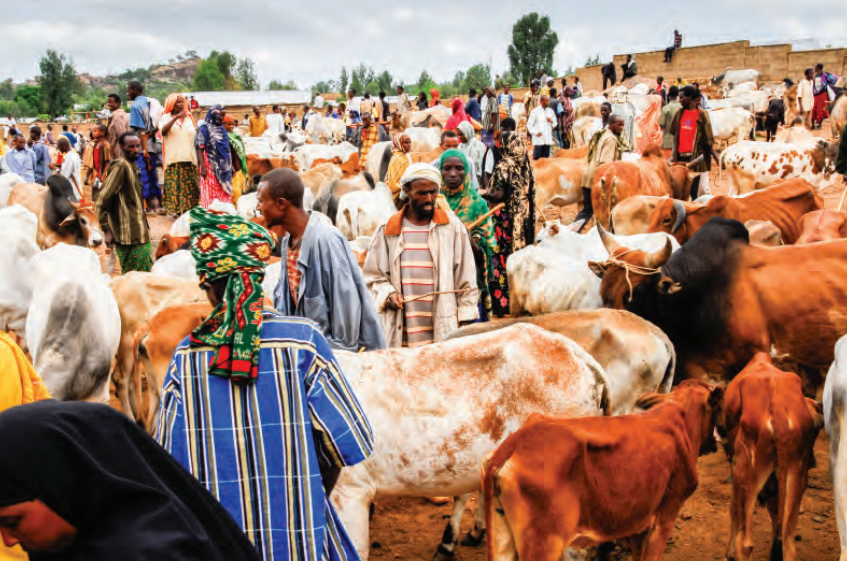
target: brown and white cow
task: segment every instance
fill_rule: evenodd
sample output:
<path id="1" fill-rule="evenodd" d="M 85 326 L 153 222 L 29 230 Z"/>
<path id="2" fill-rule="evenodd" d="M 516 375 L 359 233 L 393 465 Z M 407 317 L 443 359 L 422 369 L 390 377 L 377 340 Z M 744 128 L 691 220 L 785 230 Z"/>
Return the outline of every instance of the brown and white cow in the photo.
<path id="1" fill-rule="evenodd" d="M 774 142 L 769 143 L 749 141 L 742 141 L 728 148 L 721 154 L 721 166 L 726 172 L 729 179 L 729 195 L 743 194 L 767 187 L 779 181 L 801 177 L 819 189 L 834 171 L 834 163 L 837 152 L 837 143 L 828 143 L 821 139 L 815 139 L 810 141 L 794 144 Z"/>
<path id="2" fill-rule="evenodd" d="M 801 233 L 796 243 L 803 244 L 835 240 L 847 238 L 847 214 L 840 211 L 829 209 L 822 209 L 803 216 L 800 223 Z"/>
<path id="3" fill-rule="evenodd" d="M 540 561 L 560 561 L 567 547 L 582 548 L 628 537 L 634 561 L 657 561 L 661 559 L 679 511 L 698 486 L 698 456 L 715 451 L 714 428 L 722 407 L 723 391 L 698 381 L 685 381 L 669 395 L 646 395 L 638 402 L 647 412 L 608 418 L 567 418 L 533 414 L 523 426 L 500 445 L 484 466 L 483 481 L 486 525 L 488 529 L 488 561 L 510 561 L 517 559 Z"/>
<path id="4" fill-rule="evenodd" d="M 323 164 L 305 171 L 299 174 L 303 182 L 305 187 L 311 190 L 317 200 L 321 190 L 321 187 L 334 181 L 342 180 L 343 174 L 341 168 L 333 164 Z"/>
<path id="5" fill-rule="evenodd" d="M 641 159 L 635 162 L 627 161 L 618 161 L 603 165 L 597 170 L 592 188 L 592 202 L 597 223 L 606 228 L 610 227 L 612 210 L 622 201 L 635 195 L 664 196 L 673 196 L 670 171 L 659 146 L 652 146 L 645 151 Z"/>
<path id="6" fill-rule="evenodd" d="M 611 258 L 605 262 L 588 264 L 601 278 L 601 297 L 606 307 L 629 310 L 653 323 L 667 334 L 674 344 L 678 359 L 677 377 L 728 381 L 744 368 L 757 352 L 770 352 L 772 347 L 801 366 L 812 380 L 805 389 L 811 396 L 816 389 L 813 369 L 829 368 L 836 341 L 847 332 L 847 287 L 842 280 L 847 277 L 847 239 L 819 244 L 772 247 L 751 246 L 746 228 L 739 222 L 718 217 L 711 220 L 678 251 L 672 254 L 670 246 L 653 254 L 622 247 L 607 236 L 603 238 Z"/>
<path id="7" fill-rule="evenodd" d="M 61 243 L 97 248 L 103 244 L 104 238 L 94 211 L 94 205 L 89 201 L 77 202 L 72 193 L 70 183 L 62 176 L 51 176 L 50 181 L 50 188 L 36 184 L 18 184 L 12 189 L 7 205 L 20 205 L 29 210 L 38 217 L 38 232 L 36 241 L 41 248 L 49 248 Z"/>
<path id="8" fill-rule="evenodd" d="M 766 353 L 759 353 L 728 386 L 725 393 L 724 426 L 718 426 L 719 432 L 726 436 L 725 449 L 732 470 L 731 527 L 726 559 L 748 561 L 752 558 L 753 542 L 752 518 L 756 500 L 767 503 L 772 522 L 771 559 L 796 560 L 795 532 L 809 470 L 814 464 L 814 443 L 823 424 L 823 412 L 819 404 L 803 395 L 801 380 L 796 374 L 781 371 L 775 367 Z"/>
<path id="9" fill-rule="evenodd" d="M 559 217 L 564 206 L 576 203 L 581 203 L 582 197 L 581 183 L 587 167 L 587 160 L 576 158 L 546 158 L 533 161 L 532 166 L 535 180 L 536 198 L 537 208 L 541 209 L 548 205 L 557 207 Z"/>
<path id="10" fill-rule="evenodd" d="M 318 166 L 322 164 L 332 164 L 340 167 L 343 179 L 349 179 L 359 174 L 359 154 L 355 152 L 348 157 L 347 161 L 343 161 L 341 157 L 335 156 L 331 159 L 314 158 L 310 169 Z"/>
<path id="11" fill-rule="evenodd" d="M 267 158 L 263 158 L 255 154 L 246 154 L 247 170 L 247 174 L 250 179 L 257 174 L 262 176 L 274 169 L 281 168 L 287 168 L 300 172 L 300 164 L 296 156 L 292 154 L 283 155 Z"/>
<path id="12" fill-rule="evenodd" d="M 780 183 L 768 188 L 753 192 L 746 196 L 739 197 L 719 196 L 712 197 L 704 204 L 693 202 L 687 202 L 666 198 L 659 201 L 650 216 L 648 232 L 665 232 L 674 236 L 680 244 L 684 244 L 711 219 L 718 216 L 745 222 L 749 220 L 767 220 L 778 228 L 784 243 L 793 244 L 801 234 L 801 220 L 805 214 L 824 208 L 824 202 L 813 186 L 805 180 L 800 178 Z"/>
<path id="13" fill-rule="evenodd" d="M 665 197 L 659 197 L 643 195 L 637 195 L 624 200 L 616 205 L 611 214 L 612 226 L 612 231 L 618 235 L 631 235 L 645 233 L 648 231 L 650 216 L 657 205 Z"/>

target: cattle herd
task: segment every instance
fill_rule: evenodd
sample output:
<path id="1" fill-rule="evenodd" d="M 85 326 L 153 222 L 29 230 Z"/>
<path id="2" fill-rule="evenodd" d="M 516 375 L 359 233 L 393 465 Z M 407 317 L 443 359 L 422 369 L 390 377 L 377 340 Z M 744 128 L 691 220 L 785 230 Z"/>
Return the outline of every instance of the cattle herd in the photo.
<path id="1" fill-rule="evenodd" d="M 784 127 L 775 143 L 755 141 L 756 116 L 776 97 L 793 106 L 791 88 L 760 83 L 754 70 L 742 83 L 717 76 L 710 111 L 716 139 L 727 144 L 720 155 L 720 195 L 688 200 L 692 178 L 687 168 L 670 165 L 656 146 L 647 146 L 632 157 L 599 168 L 592 190 L 596 224 L 583 235 L 564 223 L 565 207 L 581 201 L 580 180 L 586 168 L 587 140 L 600 127 L 598 107 L 607 95 L 577 99 L 576 146 L 534 163 L 539 230 L 536 243 L 512 254 L 507 264 L 511 293 L 511 319 L 463 327 L 446 340 L 422 348 L 336 355 L 373 426 L 377 448 L 367 461 L 343 471 L 331 496 L 352 540 L 366 560 L 371 549 L 369 508 L 387 496 L 456 497 L 434 560 L 445 561 L 456 556 L 463 511 L 475 492 L 479 500 L 474 527 L 460 542 L 468 547 L 486 543 L 488 560 L 560 560 L 577 550 L 625 539 L 634 559 L 661 559 L 682 508 L 698 486 L 698 458 L 722 445 L 732 470 L 727 559 L 748 560 L 753 555 L 752 516 L 757 499 L 772 516 L 771 559 L 795 559 L 795 536 L 818 433 L 825 426 L 830 446 L 830 470 L 843 560 L 847 559 L 847 448 L 839 447 L 847 422 L 847 214 L 825 206 L 822 191 L 834 185 L 835 145 L 799 127 Z M 0 180 L 0 328 L 16 333 L 56 399 L 110 402 L 110 387 L 121 410 L 154 432 L 161 384 L 176 344 L 212 310 L 198 284 L 191 253 L 181 248 L 188 238 L 187 214 L 160 233 L 153 273 L 114 274 L 93 209 L 69 193 L 59 193 L 6 174 Z M 307 187 L 305 206 L 325 214 L 347 238 L 361 266 L 376 228 L 396 211 L 390 191 L 382 182 L 391 153 L 389 143 L 376 143 L 363 163 L 340 123 L 317 115 L 304 128 L 275 139 L 247 139 L 249 175 L 284 166 L 298 171 Z M 441 106 L 392 118 L 391 128 L 411 135 L 414 162 L 438 158 L 441 127 L 451 112 Z M 652 103 L 645 83 L 607 93 L 617 113 L 627 116 L 633 147 L 640 144 L 639 118 Z M 216 208 L 257 220 L 256 193 L 247 193 L 234 206 L 215 203 Z M 833 132 L 847 121 L 847 99 L 841 97 L 832 109 Z M 269 294 L 281 274 L 278 261 L 269 267 L 263 286 Z M 525 121 L 522 104 L 515 104 L 515 120 Z"/>

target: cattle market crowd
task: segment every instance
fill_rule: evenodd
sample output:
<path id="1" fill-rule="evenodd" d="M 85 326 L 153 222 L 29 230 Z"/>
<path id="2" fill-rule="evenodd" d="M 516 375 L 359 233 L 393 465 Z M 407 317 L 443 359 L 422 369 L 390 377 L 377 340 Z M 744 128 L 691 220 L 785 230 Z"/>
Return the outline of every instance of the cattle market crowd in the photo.
<path id="1" fill-rule="evenodd" d="M 756 69 L 729 70 L 704 82 L 642 76 L 632 54 L 622 66 L 602 65 L 603 90 L 588 91 L 576 77 L 539 76 L 517 97 L 507 83 L 442 102 L 439 91 L 347 92 L 343 103 L 327 103 L 320 94 L 298 114 L 289 107 L 255 108 L 241 119 L 219 104 L 202 109 L 194 97 L 176 92 L 159 104 L 138 81 L 107 97 L 104 118 L 84 134 L 77 125 L 23 126 L 11 118 L 0 148 L 0 475 L 0 559 L 359 560 L 370 556 L 373 505 L 388 496 L 426 497 L 428 509 L 455 498 L 434 561 L 460 556 L 460 523 L 471 496 L 478 496 L 476 520 L 461 546 L 487 548 L 487 560 L 561 560 L 569 548 L 606 556 L 613 541 L 644 561 L 662 558 L 684 505 L 698 487 L 698 457 L 723 449 L 731 475 L 726 559 L 747 560 L 753 553 L 753 509 L 758 499 L 772 518 L 771 558 L 796 559 L 795 537 L 819 431 L 827 431 L 835 515 L 841 535 L 841 559 L 847 559 L 847 456 L 840 446 L 847 410 L 847 216 L 844 211 L 847 165 L 847 100 L 841 79 L 820 65 L 778 83 L 764 82 Z M 683 38 L 677 30 L 664 62 L 670 63 Z"/>

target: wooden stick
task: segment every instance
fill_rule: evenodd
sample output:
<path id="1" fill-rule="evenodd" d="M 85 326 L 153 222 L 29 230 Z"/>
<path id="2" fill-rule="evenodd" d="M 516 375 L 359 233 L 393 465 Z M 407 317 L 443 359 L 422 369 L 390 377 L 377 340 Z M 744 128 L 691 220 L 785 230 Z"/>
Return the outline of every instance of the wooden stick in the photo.
<path id="1" fill-rule="evenodd" d="M 841 199 L 838 207 L 838 211 L 841 212 L 843 208 L 845 202 L 845 198 L 847 195 L 847 178 L 843 181 L 845 181 L 844 189 L 843 190 Z"/>
<path id="2" fill-rule="evenodd" d="M 453 294 L 459 294 L 463 293 L 467 291 L 467 289 L 462 289 L 458 290 L 452 290 L 444 291 L 432 292 L 411 298 L 401 300 L 402 303 L 407 303 L 415 301 L 432 296 L 436 295 Z"/>
<path id="3" fill-rule="evenodd" d="M 486 219 L 498 211 L 505 207 L 505 203 L 500 203 L 492 209 L 487 213 L 479 218 L 468 226 L 469 231 L 478 226 Z"/>

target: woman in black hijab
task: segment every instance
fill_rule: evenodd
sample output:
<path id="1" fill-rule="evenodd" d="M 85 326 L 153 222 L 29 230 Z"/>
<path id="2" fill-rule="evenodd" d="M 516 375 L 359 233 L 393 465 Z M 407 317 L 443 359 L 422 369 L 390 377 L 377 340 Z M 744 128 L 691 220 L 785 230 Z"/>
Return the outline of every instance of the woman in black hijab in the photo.
<path id="1" fill-rule="evenodd" d="M 126 561 L 259 561 L 258 552 L 220 504 L 179 464 L 141 429 L 120 413 L 105 405 L 48 400 L 7 410 L 0 415 L 0 529 L 7 547 L 19 542 L 33 560 Z"/>

